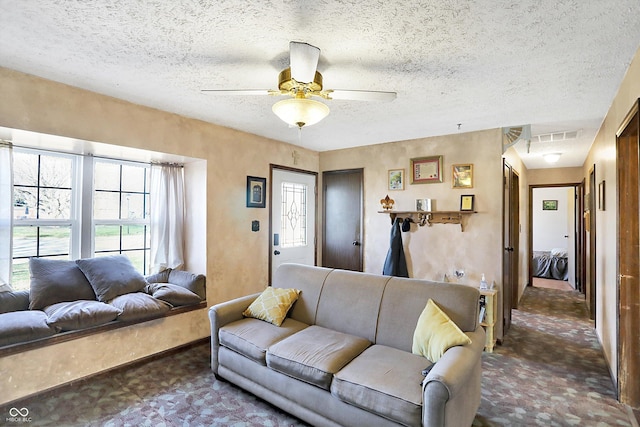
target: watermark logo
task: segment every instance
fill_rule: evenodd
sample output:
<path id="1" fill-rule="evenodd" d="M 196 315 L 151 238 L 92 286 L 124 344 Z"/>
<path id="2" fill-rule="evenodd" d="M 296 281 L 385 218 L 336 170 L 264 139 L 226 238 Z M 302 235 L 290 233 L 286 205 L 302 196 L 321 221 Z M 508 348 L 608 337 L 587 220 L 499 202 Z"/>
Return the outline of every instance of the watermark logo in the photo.
<path id="1" fill-rule="evenodd" d="M 9 417 L 6 417 L 6 422 L 17 423 L 31 423 L 32 419 L 29 415 L 29 409 L 25 407 L 21 408 L 12 407 L 9 411 Z"/>

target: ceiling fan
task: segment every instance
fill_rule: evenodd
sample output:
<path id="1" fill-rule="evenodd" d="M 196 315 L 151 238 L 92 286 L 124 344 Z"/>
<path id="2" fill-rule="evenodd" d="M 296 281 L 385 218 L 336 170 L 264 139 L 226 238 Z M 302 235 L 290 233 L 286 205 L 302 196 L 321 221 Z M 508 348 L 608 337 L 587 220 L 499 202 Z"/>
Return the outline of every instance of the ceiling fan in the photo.
<path id="1" fill-rule="evenodd" d="M 396 92 L 351 90 L 324 89 L 322 75 L 316 70 L 320 54 L 320 49 L 307 43 L 291 41 L 289 45 L 290 51 L 290 66 L 280 72 L 279 77 L 278 89 L 248 90 L 225 90 L 203 89 L 202 92 L 210 92 L 229 95 L 258 95 L 287 96 L 291 98 L 280 101 L 273 105 L 272 110 L 282 120 L 292 126 L 296 126 L 300 128 L 318 123 L 329 114 L 328 105 L 310 98 L 317 97 L 329 100 L 390 101 L 396 98 Z"/>
<path id="2" fill-rule="evenodd" d="M 531 125 L 520 125 L 522 126 L 502 127 L 503 135 L 503 153 L 510 147 L 514 145 L 518 142 L 522 140 L 527 141 L 527 152 L 529 152 L 530 145 L 531 141 Z"/>

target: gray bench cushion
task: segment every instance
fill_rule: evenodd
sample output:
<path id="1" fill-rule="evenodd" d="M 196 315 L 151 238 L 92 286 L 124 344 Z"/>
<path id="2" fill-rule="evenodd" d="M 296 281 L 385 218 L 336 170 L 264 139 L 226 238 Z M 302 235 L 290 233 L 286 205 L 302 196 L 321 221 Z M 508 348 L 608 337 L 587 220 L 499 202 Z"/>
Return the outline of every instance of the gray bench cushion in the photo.
<path id="1" fill-rule="evenodd" d="M 305 329 L 308 325 L 290 318 L 286 318 L 280 327 L 264 321 L 252 318 L 247 318 L 233 322 L 219 329 L 219 339 L 220 345 L 224 346 L 241 354 L 263 365 L 266 365 L 266 351 L 270 346 L 295 333 Z"/>
<path id="2" fill-rule="evenodd" d="M 379 345 L 372 345 L 335 375 L 331 388 L 332 394 L 343 401 L 405 425 L 421 425 L 422 407 L 422 392 L 421 383 L 423 379 L 421 371 L 432 363 L 425 358 L 390 347 Z"/>
<path id="3" fill-rule="evenodd" d="M 334 374 L 372 344 L 365 339 L 313 325 L 277 343 L 269 348 L 266 356 L 267 366 L 282 373 L 328 390 Z"/>
<path id="4" fill-rule="evenodd" d="M 19 311 L 0 314 L 0 346 L 8 345 L 48 337 L 54 335 L 57 331 L 46 323 L 47 316 L 43 311 L 35 310 Z"/>

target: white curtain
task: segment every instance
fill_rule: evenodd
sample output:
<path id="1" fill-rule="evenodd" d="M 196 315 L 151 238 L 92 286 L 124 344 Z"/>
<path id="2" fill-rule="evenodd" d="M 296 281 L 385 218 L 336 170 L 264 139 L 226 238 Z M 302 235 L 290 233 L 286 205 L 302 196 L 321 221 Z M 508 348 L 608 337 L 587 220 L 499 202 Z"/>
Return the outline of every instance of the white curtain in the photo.
<path id="1" fill-rule="evenodd" d="M 168 268 L 179 269 L 184 266 L 184 224 L 185 210 L 183 170 L 182 166 L 170 165 L 152 165 L 151 169 L 150 192 L 151 232 L 151 273 L 156 273 Z"/>
<path id="2" fill-rule="evenodd" d="M 12 149 L 11 145 L 0 141 L 0 291 L 10 290 L 10 283 L 12 264 L 12 246 L 11 242 L 12 230 L 13 198 L 13 187 L 12 172 L 13 168 L 12 161 Z"/>

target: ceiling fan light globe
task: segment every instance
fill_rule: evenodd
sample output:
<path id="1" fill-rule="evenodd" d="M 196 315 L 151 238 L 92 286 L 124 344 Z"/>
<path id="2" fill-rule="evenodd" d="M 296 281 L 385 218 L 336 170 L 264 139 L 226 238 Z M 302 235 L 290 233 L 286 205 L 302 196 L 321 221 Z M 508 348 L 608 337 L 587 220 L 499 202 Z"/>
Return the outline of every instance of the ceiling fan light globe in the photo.
<path id="1" fill-rule="evenodd" d="M 276 102 L 272 108 L 273 112 L 283 121 L 289 125 L 299 127 L 310 126 L 319 122 L 327 116 L 330 111 L 327 105 L 321 102 L 304 98 L 292 98 Z"/>

